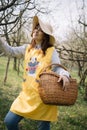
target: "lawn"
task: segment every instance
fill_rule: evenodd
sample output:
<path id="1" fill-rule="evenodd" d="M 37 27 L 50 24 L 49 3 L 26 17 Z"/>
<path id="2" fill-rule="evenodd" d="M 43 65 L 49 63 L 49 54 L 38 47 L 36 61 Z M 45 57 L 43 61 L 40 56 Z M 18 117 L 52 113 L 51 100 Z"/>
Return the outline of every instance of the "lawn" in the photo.
<path id="1" fill-rule="evenodd" d="M 78 97 L 76 102 L 75 105 L 66 107 L 64 106 L 62 106 L 58 107 L 59 114 L 57 122 L 51 123 L 51 130 L 87 130 L 87 101 L 84 101 L 84 89 L 78 89 Z M 22 68 L 21 66 L 21 71 L 18 77 L 16 70 L 15 72 L 13 69 L 13 59 L 11 59 L 9 69 L 7 81 L 5 85 L 4 86 L 3 82 L 5 71 L 7 60 L 7 58 L 5 57 L 0 57 L 0 130 L 6 130 L 5 126 L 3 122 L 4 118 L 10 107 L 10 106 L 13 101 L 17 96 L 21 89 L 21 84 L 23 72 Z M 20 124 L 20 126 L 21 130 L 37 130 L 37 121 L 27 120 L 29 119 L 24 119 Z M 78 78 L 75 71 L 73 74 L 72 72 L 73 77 L 75 74 L 75 76 L 78 80 Z"/>

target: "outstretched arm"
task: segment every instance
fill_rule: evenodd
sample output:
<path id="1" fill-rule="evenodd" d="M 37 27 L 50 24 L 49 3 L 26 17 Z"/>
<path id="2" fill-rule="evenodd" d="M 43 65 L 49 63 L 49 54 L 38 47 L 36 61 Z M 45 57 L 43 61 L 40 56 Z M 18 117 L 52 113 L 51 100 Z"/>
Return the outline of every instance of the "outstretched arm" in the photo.
<path id="1" fill-rule="evenodd" d="M 7 44 L 9 43 L 5 42 L 0 36 L 0 50 L 5 53 L 5 55 L 13 57 L 21 58 L 24 57 L 25 51 L 28 44 L 23 44 L 25 45 L 17 47 L 13 47 L 11 46 Z"/>

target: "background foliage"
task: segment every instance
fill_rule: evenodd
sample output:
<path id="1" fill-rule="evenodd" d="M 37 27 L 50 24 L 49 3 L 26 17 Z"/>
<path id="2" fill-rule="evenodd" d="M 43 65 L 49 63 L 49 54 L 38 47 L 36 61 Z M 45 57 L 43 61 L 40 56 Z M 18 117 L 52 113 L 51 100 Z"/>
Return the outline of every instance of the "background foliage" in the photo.
<path id="1" fill-rule="evenodd" d="M 77 99 L 76 104 L 70 107 L 58 107 L 59 111 L 58 121 L 54 123 L 51 124 L 52 130 L 87 130 L 87 10 L 87 1 L 85 0 L 80 0 L 81 4 L 79 8 L 78 1 L 76 0 L 75 5 L 77 9 L 78 14 L 78 18 L 75 25 L 74 22 L 76 22 L 72 20 L 72 15 L 71 17 L 72 12 L 70 12 L 70 18 L 68 17 L 66 18 L 71 20 L 71 24 L 69 26 L 70 31 L 67 33 L 66 31 L 66 40 L 60 43 L 63 46 L 59 46 L 59 44 L 56 44 L 56 48 L 60 55 L 63 61 L 62 63 L 69 68 L 71 73 L 73 77 L 75 77 L 80 84 L 78 90 L 79 90 Z M 54 10 L 58 9 L 61 4 L 58 0 L 53 0 L 56 6 L 52 6 L 52 8 L 48 8 L 49 6 L 50 0 L 40 0 L 42 1 L 36 0 L 1 0 L 0 3 L 0 36 L 5 38 L 6 42 L 8 42 L 9 45 L 14 46 L 19 46 L 25 43 L 25 40 L 28 44 L 30 41 L 30 37 L 29 33 L 31 32 L 30 27 L 31 29 L 31 21 L 33 16 L 38 14 L 39 16 L 43 16 L 47 15 L 51 16 L 53 20 L 56 21 L 55 20 L 52 14 Z M 20 74 L 17 67 L 19 63 L 17 59 L 16 58 L 12 59 L 8 59 L 7 57 L 3 56 L 4 57 L 0 57 L 0 130 L 6 130 L 5 126 L 3 122 L 5 116 L 9 109 L 11 104 L 13 101 L 17 96 L 21 89 L 21 85 L 23 70 L 22 66 L 20 66 Z M 20 124 L 20 126 L 21 130 L 33 130 L 37 129 L 37 121 L 33 121 L 24 119 Z M 60 27 L 54 22 L 54 26 L 55 30 Z M 0 49 L 0 56 L 4 55 L 1 48 Z M 85 97 L 86 100 L 84 100 L 84 95 Z M 57 36 L 57 40 L 59 40 L 58 38 Z M 59 41 L 56 42 L 59 43 Z M 56 10 L 59 11 L 61 10 Z"/>
<path id="2" fill-rule="evenodd" d="M 51 123 L 51 130 L 87 130 L 87 101 L 84 101 L 84 89 L 81 87 L 80 87 L 77 100 L 75 104 L 75 105 L 68 107 L 63 106 L 59 107 L 58 108 L 59 113 L 58 120 L 59 121 Z M 15 72 L 13 69 L 13 60 L 12 58 L 10 64 L 9 68 L 8 77 L 7 81 L 5 85 L 3 85 L 3 81 L 4 75 L 7 59 L 7 57 L 1 57 L 0 60 L 0 130 L 6 130 L 6 128 L 3 121 L 6 114 L 9 110 L 10 106 L 15 98 L 16 98 L 19 93 L 21 89 L 22 74 L 23 74 L 22 68 L 21 66 L 21 71 L 18 77 L 16 70 Z M 28 119 L 25 119 L 20 122 L 20 126 L 21 130 L 33 130 L 37 129 L 37 121 L 33 121 Z M 73 76 L 79 80 L 79 78 L 77 76 L 76 70 L 72 75 Z"/>

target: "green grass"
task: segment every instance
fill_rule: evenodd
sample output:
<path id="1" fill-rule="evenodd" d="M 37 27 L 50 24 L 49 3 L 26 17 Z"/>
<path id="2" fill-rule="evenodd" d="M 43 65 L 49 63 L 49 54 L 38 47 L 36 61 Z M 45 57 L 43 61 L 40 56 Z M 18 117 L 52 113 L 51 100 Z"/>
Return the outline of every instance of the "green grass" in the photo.
<path id="1" fill-rule="evenodd" d="M 51 123 L 51 130 L 87 130 L 87 101 L 84 101 L 84 91 L 85 90 L 81 89 L 78 94 L 78 97 L 76 102 L 75 105 L 67 107 L 63 106 L 58 107 L 59 114 L 57 122 Z M 5 85 L 4 86 L 3 82 L 5 71 L 7 60 L 7 58 L 5 57 L 0 57 L 0 130 L 6 130 L 5 126 L 3 122 L 4 118 L 10 107 L 12 102 L 16 98 L 19 93 L 21 89 L 21 84 L 23 71 L 21 67 L 21 72 L 18 77 L 16 70 L 15 72 L 13 69 L 13 59 L 11 59 L 9 69 L 7 81 Z M 35 121 L 24 119 L 20 124 L 20 126 L 21 130 L 37 130 L 37 122 Z M 75 78 L 80 79 L 77 76 L 76 72 L 72 73 L 72 74 Z"/>

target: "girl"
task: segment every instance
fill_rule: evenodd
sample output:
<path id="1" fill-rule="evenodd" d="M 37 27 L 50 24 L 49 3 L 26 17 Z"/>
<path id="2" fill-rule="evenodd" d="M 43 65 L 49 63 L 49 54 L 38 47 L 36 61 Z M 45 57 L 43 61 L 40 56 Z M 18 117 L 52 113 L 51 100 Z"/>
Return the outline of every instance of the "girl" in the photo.
<path id="1" fill-rule="evenodd" d="M 39 95 L 38 90 L 39 82 L 38 84 L 37 80 L 39 77 L 40 72 L 44 69 L 43 68 L 52 63 L 56 63 L 60 64 L 60 61 L 58 53 L 57 53 L 55 47 L 54 49 L 55 37 L 53 36 L 52 27 L 48 24 L 44 23 L 36 16 L 34 16 L 33 21 L 33 25 L 32 32 L 31 36 L 32 36 L 31 44 L 27 45 L 26 44 L 22 46 L 18 47 L 11 47 L 0 38 L 0 48 L 9 56 L 20 58 L 24 56 L 24 61 L 25 59 L 24 66 L 24 75 L 22 85 L 22 90 L 19 95 L 12 104 L 10 109 L 6 116 L 4 121 L 6 125 L 8 130 L 19 130 L 18 127 L 18 123 L 22 120 L 20 119 L 27 118 L 37 120 L 38 120 L 38 130 L 50 130 L 50 122 L 52 121 L 56 121 L 57 119 L 57 106 L 51 105 L 47 105 L 43 103 Z M 63 81 L 63 86 L 65 89 L 68 83 L 69 85 L 69 73 L 63 69 L 59 67 L 54 67 L 53 70 L 54 71 L 60 75 L 58 82 Z"/>

